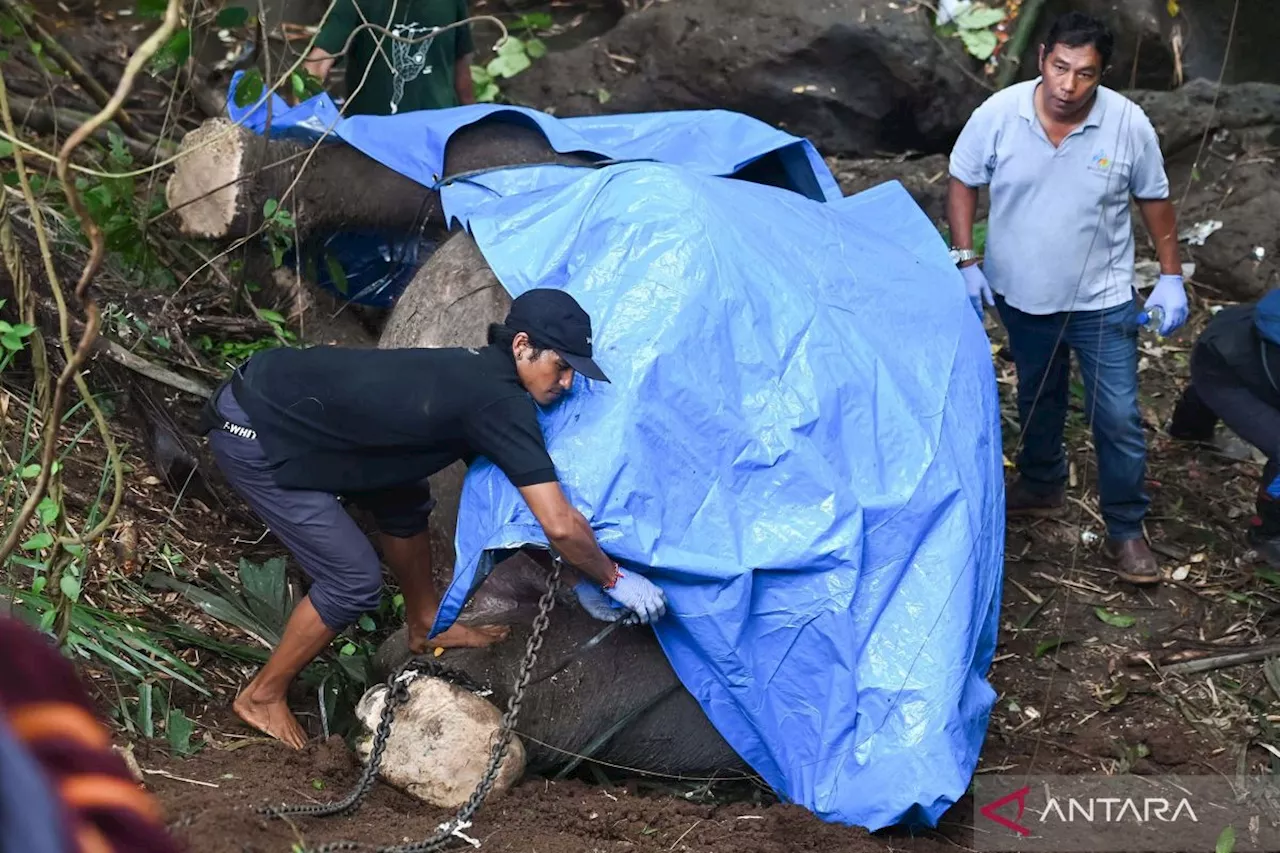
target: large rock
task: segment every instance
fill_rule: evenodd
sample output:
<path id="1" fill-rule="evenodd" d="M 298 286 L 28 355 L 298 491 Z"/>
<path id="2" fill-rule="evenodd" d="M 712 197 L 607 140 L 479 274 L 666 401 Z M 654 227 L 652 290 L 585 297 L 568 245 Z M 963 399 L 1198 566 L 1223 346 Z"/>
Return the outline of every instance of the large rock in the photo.
<path id="1" fill-rule="evenodd" d="M 937 38 L 932 27 L 932 15 L 920 4 L 882 0 L 672 0 L 627 16 L 611 32 L 564 53 L 551 53 L 532 68 L 502 85 L 512 100 L 567 115 L 722 108 L 749 114 L 811 140 L 827 155 L 866 156 L 878 151 L 943 150 L 953 141 L 972 109 L 988 94 L 958 40 Z"/>
<path id="2" fill-rule="evenodd" d="M 501 729 L 501 714 L 493 704 L 447 681 L 425 676 L 410 681 L 407 701 L 395 711 L 378 775 L 392 786 L 433 805 L 456 809 L 463 805 L 473 793 L 485 773 Z M 381 684 L 365 693 L 355 711 L 368 732 L 355 746 L 360 759 L 367 763 L 386 699 L 387 687 Z M 488 799 L 495 799 L 507 791 L 524 774 L 525 756 L 523 744 L 513 735 Z"/>
<path id="3" fill-rule="evenodd" d="M 1272 153 L 1280 143 L 1280 85 L 1249 83 L 1218 88 L 1207 80 L 1196 80 L 1173 92 L 1128 92 L 1149 116 L 1159 134 L 1171 185 L 1171 195 L 1177 205 L 1180 230 L 1185 230 L 1199 222 L 1222 222 L 1222 226 L 1198 245 L 1183 244 L 1183 254 L 1196 262 L 1195 281 L 1206 289 L 1205 295 L 1215 299 L 1249 301 L 1280 284 L 1280 170 Z"/>

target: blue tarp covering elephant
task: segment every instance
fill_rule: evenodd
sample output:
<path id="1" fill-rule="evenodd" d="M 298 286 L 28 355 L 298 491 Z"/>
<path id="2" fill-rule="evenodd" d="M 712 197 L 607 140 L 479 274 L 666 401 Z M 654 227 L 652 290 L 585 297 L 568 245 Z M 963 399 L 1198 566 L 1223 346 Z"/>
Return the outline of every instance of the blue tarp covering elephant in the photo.
<path id="1" fill-rule="evenodd" d="M 509 294 L 546 286 L 568 289 L 594 319 L 596 357 L 613 384 L 577 380 L 573 395 L 540 417 L 569 500 L 586 515 L 606 552 L 664 587 L 670 612 L 654 629 L 673 668 L 726 740 L 782 796 L 830 820 L 877 829 L 898 822 L 932 825 L 964 792 L 975 768 L 995 694 L 985 679 L 995 650 L 1003 564 L 1004 500 L 998 400 L 988 341 L 936 229 L 896 181 L 846 198 L 810 143 L 741 115 L 714 111 L 566 119 L 508 107 L 467 107 L 386 117 L 341 118 L 323 94 L 294 108 L 278 103 L 272 129 L 313 138 L 323 129 L 391 168 L 441 192 L 448 218 L 469 231 Z M 450 625 L 502 550 L 547 541 L 514 486 L 482 458 L 467 474 L 457 528 L 457 567 L 434 630 Z M 443 154 L 450 132 L 497 111 L 537 124 L 557 150 L 590 150 L 615 162 L 592 168 L 556 166 L 508 168 L 441 184 Z M 780 151 L 789 159 L 790 190 L 727 177 L 755 158 Z M 261 132 L 264 109 L 236 110 L 229 112 Z"/>

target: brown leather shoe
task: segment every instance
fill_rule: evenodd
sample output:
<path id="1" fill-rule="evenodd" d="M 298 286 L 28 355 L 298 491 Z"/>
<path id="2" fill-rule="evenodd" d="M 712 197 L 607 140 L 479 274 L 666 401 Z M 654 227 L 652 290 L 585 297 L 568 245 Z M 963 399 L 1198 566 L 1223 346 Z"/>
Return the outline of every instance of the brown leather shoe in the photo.
<path id="1" fill-rule="evenodd" d="M 1006 515 L 1010 517 L 1051 517 L 1057 515 L 1065 505 L 1065 489 L 1060 487 L 1050 492 L 1044 492 L 1030 489 L 1020 478 L 1006 489 Z"/>
<path id="2" fill-rule="evenodd" d="M 1103 548 L 1104 555 L 1115 564 L 1117 575 L 1125 581 L 1138 585 L 1158 584 L 1162 579 L 1157 562 L 1145 540 L 1141 538 L 1122 540 L 1116 540 L 1108 538 L 1105 542 Z"/>

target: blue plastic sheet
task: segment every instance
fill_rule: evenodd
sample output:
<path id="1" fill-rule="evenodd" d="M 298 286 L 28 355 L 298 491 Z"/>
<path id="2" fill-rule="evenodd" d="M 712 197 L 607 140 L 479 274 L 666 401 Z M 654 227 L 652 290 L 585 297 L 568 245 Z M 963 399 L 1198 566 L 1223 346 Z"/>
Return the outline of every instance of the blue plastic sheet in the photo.
<path id="1" fill-rule="evenodd" d="M 635 161 L 599 168 L 534 167 L 495 171 L 442 189 L 446 212 L 469 228 L 496 274 L 513 296 L 538 285 L 570 291 L 593 317 L 597 358 L 613 384 L 577 380 L 573 395 L 539 416 L 566 493 L 588 519 L 605 551 L 663 586 L 671 609 L 654 630 L 675 671 L 725 738 L 779 794 L 826 819 L 876 829 L 895 823 L 932 825 L 965 791 L 977 762 L 994 696 L 985 679 L 995 648 L 1003 561 L 1003 481 L 997 397 L 989 346 L 939 234 L 896 181 L 844 199 L 809 145 L 740 115 L 686 113 L 591 120 L 612 126 L 612 142 L 590 144 Z M 456 571 L 432 632 L 448 628 L 502 551 L 547 540 L 518 493 L 494 466 L 480 458 L 465 479 L 458 526 Z M 452 110 L 377 119 L 396 131 L 364 134 L 349 124 L 347 138 L 400 170 L 433 160 L 431 152 L 402 150 L 410 139 L 433 151 L 466 116 Z M 771 150 L 802 152 L 812 174 L 796 178 L 793 191 L 718 177 Z M 703 138 L 696 151 L 661 145 L 641 159 L 641 139 L 668 140 L 683 135 Z M 557 139 L 586 128 L 546 117 L 537 120 Z"/>

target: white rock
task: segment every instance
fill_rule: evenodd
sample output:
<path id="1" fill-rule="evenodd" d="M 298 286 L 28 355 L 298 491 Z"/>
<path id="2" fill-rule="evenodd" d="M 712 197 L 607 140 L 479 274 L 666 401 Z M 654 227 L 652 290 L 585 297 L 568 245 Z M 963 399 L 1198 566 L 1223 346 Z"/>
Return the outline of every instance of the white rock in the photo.
<path id="1" fill-rule="evenodd" d="M 408 684 L 409 699 L 396 710 L 378 775 L 392 786 L 433 805 L 458 809 L 471 796 L 487 767 L 492 748 L 500 733 L 501 713 L 494 705 L 442 679 L 421 676 Z M 386 697 L 385 684 L 367 690 L 355 710 L 367 731 L 357 743 L 357 752 L 362 762 L 367 762 Z M 526 760 L 524 746 L 514 734 L 488 800 L 499 797 L 523 776 Z"/>

